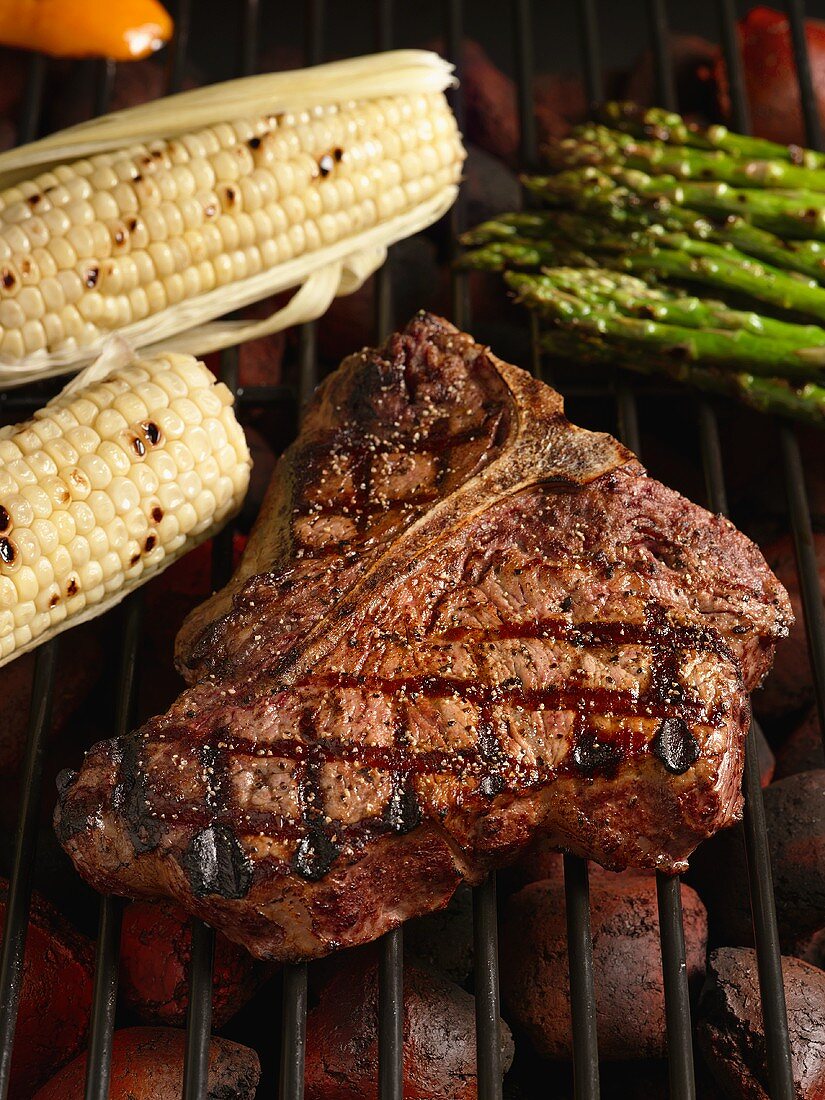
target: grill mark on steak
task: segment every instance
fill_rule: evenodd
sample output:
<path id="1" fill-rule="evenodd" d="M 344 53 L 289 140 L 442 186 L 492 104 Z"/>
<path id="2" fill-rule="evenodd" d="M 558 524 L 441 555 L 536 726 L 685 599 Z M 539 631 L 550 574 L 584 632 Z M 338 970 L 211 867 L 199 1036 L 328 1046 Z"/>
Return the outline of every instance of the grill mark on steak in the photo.
<path id="1" fill-rule="evenodd" d="M 405 724 L 401 706 L 395 701 L 393 707 L 393 742 L 391 750 L 394 759 L 391 763 L 388 755 L 384 769 L 390 773 L 391 791 L 383 817 L 392 830 L 401 835 L 412 830 L 421 822 L 422 816 L 416 793 L 411 781 L 414 770 L 410 762 L 408 731 Z M 378 762 L 362 757 L 363 762 L 374 768 L 383 766 Z M 353 762 L 360 762 L 357 754 L 352 757 Z"/>
<path id="2" fill-rule="evenodd" d="M 504 773 L 508 763 L 497 736 L 493 719 L 492 698 L 485 698 L 480 701 L 476 734 L 479 758 L 483 766 L 484 773 L 480 785 L 481 793 L 491 799 L 503 791 L 506 785 Z"/>
<path id="3" fill-rule="evenodd" d="M 302 753 L 294 758 L 299 763 L 296 772 L 301 820 L 300 839 L 293 858 L 294 870 L 308 881 L 319 881 L 324 877 L 340 852 L 340 845 L 331 836 L 325 819 L 319 773 L 323 758 L 318 746 L 311 712 L 306 710 L 301 714 L 300 725 Z"/>
<path id="4" fill-rule="evenodd" d="M 717 725 L 724 711 L 709 710 L 685 693 L 673 694 L 658 681 L 647 691 L 639 693 L 599 688 L 575 687 L 564 689 L 527 689 L 511 681 L 493 686 L 433 675 L 397 679 L 338 674 L 333 676 L 314 678 L 313 686 L 332 688 L 363 688 L 369 691 L 435 698 L 453 697 L 473 702 L 483 709 L 497 702 L 513 703 L 526 711 L 548 710 L 559 711 L 577 711 L 629 718 L 663 718 L 675 715 L 692 719 L 712 726 Z"/>
<path id="5" fill-rule="evenodd" d="M 330 438 L 314 442 L 307 450 L 307 467 L 302 482 L 305 492 L 299 493 L 294 514 L 304 513 L 314 521 L 328 519 L 353 522 L 351 537 L 313 545 L 300 538 L 297 557 L 312 560 L 352 554 L 355 547 L 372 533 L 374 520 L 395 512 L 408 520 L 441 497 L 444 482 L 451 471 L 453 457 L 461 446 L 486 440 L 488 446 L 464 472 L 465 477 L 470 478 L 490 459 L 489 449 L 501 447 L 508 420 L 506 409 L 485 407 L 482 426 L 450 434 L 448 427 L 436 427 L 423 439 L 420 432 L 412 436 L 392 433 L 385 439 L 371 438 L 367 445 L 349 432 L 339 433 L 335 440 L 339 462 L 346 458 L 353 491 L 326 503 L 312 500 L 306 491 L 317 489 L 312 474 L 314 464 L 329 462 Z M 381 456 L 402 455 L 411 459 L 420 456 L 433 458 L 435 465 L 433 487 L 396 499 L 384 497 L 373 499 L 373 465 Z M 573 492 L 578 487 L 559 478 L 559 492 L 566 485 Z"/>
<path id="6" fill-rule="evenodd" d="M 479 773 L 481 793 L 490 798 L 502 791 L 514 771 L 496 735 L 492 709 L 494 703 L 511 703 L 528 713 L 542 709 L 571 710 L 575 714 L 572 748 L 561 767 L 538 767 L 532 777 L 519 776 L 519 784 L 538 787 L 554 775 L 574 772 L 611 774 L 617 766 L 650 752 L 670 771 L 678 772 L 673 759 L 685 760 L 688 753 L 659 747 L 661 741 L 649 743 L 641 731 L 621 728 L 606 732 L 589 724 L 592 715 L 662 720 L 657 730 L 683 728 L 695 746 L 686 718 L 711 728 L 720 726 L 722 713 L 707 710 L 681 693 L 675 705 L 672 692 L 663 692 L 657 683 L 651 695 L 583 688 L 568 691 L 528 690 L 515 680 L 493 687 L 431 676 L 401 680 L 340 676 L 315 679 L 314 686 L 321 689 L 359 688 L 369 693 L 380 692 L 395 699 L 459 697 L 479 704 L 475 746 L 447 752 L 411 752 L 403 723 L 397 718 L 391 747 L 362 745 L 317 736 L 310 712 L 304 712 L 300 721 L 301 739 L 279 739 L 266 749 L 254 741 L 233 737 L 223 751 L 262 759 L 273 758 L 296 761 L 301 817 L 292 821 L 278 814 L 232 812 L 229 799 L 223 799 L 224 813 L 212 814 L 212 797 L 206 799 L 207 813 L 188 813 L 156 799 L 151 809 L 161 817 L 173 811 L 180 822 L 197 827 L 212 819 L 231 826 L 236 832 L 253 831 L 282 832 L 300 840 L 293 863 L 295 871 L 312 882 L 324 876 L 344 845 L 386 831 L 405 833 L 420 823 L 421 813 L 411 781 L 414 776 Z M 336 825 L 334 839 L 324 815 L 318 773 L 322 764 L 350 762 L 390 773 L 393 785 L 384 813 L 353 826 Z M 186 728 L 165 730 L 165 741 L 186 740 Z"/>
<path id="7" fill-rule="evenodd" d="M 178 664 L 191 685 L 167 714 L 144 724 L 123 767 L 120 740 L 95 746 L 78 774 L 64 779 L 56 825 L 80 871 L 101 888 L 134 895 L 167 893 L 260 956 L 291 961 L 374 938 L 403 919 L 442 906 L 460 880 L 475 882 L 543 831 L 556 844 L 610 865 L 682 870 L 695 844 L 738 815 L 748 688 L 757 685 L 789 620 L 786 597 L 754 547 L 726 521 L 706 513 L 648 477 L 632 455 L 608 437 L 584 432 L 565 421 L 559 396 L 435 318 L 420 317 L 381 349 L 359 352 L 321 385 L 297 440 L 283 458 L 239 569 L 229 586 L 190 617 L 178 640 Z"/>
<path id="8" fill-rule="evenodd" d="M 624 644 L 652 645 L 661 654 L 687 649 L 712 653 L 721 658 L 735 662 L 734 654 L 718 632 L 708 627 L 701 628 L 691 624 L 675 624 L 669 621 L 666 608 L 656 604 L 647 603 L 644 622 L 622 621 L 585 621 L 576 623 L 563 618 L 549 618 L 507 623 L 474 632 L 466 627 L 448 628 L 439 636 L 445 640 L 472 641 L 483 635 L 485 641 L 518 639 L 527 640 L 553 639 L 565 641 L 575 646 L 591 648 L 613 647 Z"/>

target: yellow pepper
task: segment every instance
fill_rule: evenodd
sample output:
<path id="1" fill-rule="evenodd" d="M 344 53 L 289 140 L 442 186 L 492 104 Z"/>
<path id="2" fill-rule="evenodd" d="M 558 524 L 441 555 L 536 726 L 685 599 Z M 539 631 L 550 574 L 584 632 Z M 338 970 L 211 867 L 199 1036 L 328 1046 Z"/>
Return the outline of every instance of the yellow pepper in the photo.
<path id="1" fill-rule="evenodd" d="M 172 19 L 158 0 L 0 0 L 0 44 L 38 51 L 56 57 L 106 57 L 118 61 L 142 59 L 162 46 L 170 39 L 173 29 Z"/>

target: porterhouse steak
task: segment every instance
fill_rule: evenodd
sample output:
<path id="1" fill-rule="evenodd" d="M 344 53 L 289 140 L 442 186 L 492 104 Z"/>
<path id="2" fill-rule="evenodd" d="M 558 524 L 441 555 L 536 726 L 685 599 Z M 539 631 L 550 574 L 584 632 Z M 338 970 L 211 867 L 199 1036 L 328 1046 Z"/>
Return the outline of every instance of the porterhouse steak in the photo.
<path id="1" fill-rule="evenodd" d="M 93 746 L 80 771 L 61 777 L 57 832 L 82 875 L 101 890 L 130 895 L 170 895 L 261 957 L 295 960 L 372 939 L 401 920 L 442 906 L 462 879 L 475 882 L 538 835 L 608 865 L 681 870 L 695 845 L 738 815 L 749 690 L 758 685 L 791 618 L 787 596 L 754 546 L 732 526 L 648 477 L 637 459 L 611 437 L 581 430 L 565 420 L 560 395 L 434 316 L 420 315 L 383 347 L 354 354 L 320 386 L 298 439 L 282 457 L 239 570 L 229 585 L 189 617 L 178 638 L 178 666 L 190 684 L 170 710 L 132 734 Z"/>

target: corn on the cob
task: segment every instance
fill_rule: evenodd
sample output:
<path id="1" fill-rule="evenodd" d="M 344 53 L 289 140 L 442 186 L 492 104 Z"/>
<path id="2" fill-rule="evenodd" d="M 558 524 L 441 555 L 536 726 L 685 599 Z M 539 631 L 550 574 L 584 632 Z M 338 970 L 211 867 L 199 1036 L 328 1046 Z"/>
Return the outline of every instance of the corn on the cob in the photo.
<path id="1" fill-rule="evenodd" d="M 218 529 L 239 508 L 247 488 L 251 463 L 242 429 L 234 417 L 232 393 L 193 357 L 173 354 L 127 364 L 94 381 L 81 375 L 29 421 L 0 430 L 0 665 L 67 627 L 101 613 Z M 87 370 L 99 376 L 98 365 Z"/>
<path id="2" fill-rule="evenodd" d="M 450 81 L 450 67 L 433 55 L 411 51 L 293 73 L 254 78 L 172 98 L 162 110 L 139 107 L 0 156 L 0 198 L 0 379 L 9 384 L 68 369 L 95 357 L 107 335 L 119 330 L 135 348 L 155 345 L 184 331 L 186 350 L 201 353 L 283 325 L 282 316 L 254 326 L 203 324 L 251 301 L 325 274 L 302 299 L 299 320 L 321 314 L 335 293 L 353 290 L 381 262 L 388 244 L 436 220 L 453 202 L 464 156 L 458 130 L 442 90 Z M 20 165 L 47 165 L 36 178 L 19 180 Z M 211 126 L 185 131 L 188 119 L 212 118 Z M 121 134 L 156 137 L 123 148 Z"/>

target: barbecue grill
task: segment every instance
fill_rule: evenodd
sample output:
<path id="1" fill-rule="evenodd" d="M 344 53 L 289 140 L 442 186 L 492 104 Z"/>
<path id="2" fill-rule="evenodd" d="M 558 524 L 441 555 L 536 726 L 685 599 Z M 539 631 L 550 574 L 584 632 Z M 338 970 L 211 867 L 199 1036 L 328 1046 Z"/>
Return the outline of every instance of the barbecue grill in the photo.
<path id="1" fill-rule="evenodd" d="M 57 661 L 57 643 L 52 641 L 38 650 L 26 749 L 20 784 L 21 798 L 0 963 L 0 1100 L 7 1095 L 32 881 L 45 732 L 49 725 Z M 745 774 L 745 836 L 772 1100 L 792 1100 L 791 1060 L 766 827 L 752 730 Z M 574 1056 L 574 1087 L 577 1100 L 599 1097 L 599 1066 L 589 914 L 588 869 L 583 859 L 564 857 Z M 666 1009 L 670 1094 L 676 1100 L 693 1100 L 695 1089 L 692 1032 L 679 880 L 659 875 L 657 885 Z M 825 627 L 800 448 L 793 427 L 777 424 L 776 435 L 795 549 L 820 725 L 825 731 Z M 495 1100 L 502 1095 L 500 1067 L 496 883 L 492 875 L 473 895 L 479 1100 Z M 121 901 L 101 897 L 85 1100 L 104 1100 L 108 1095 L 117 988 Z M 379 992 L 379 1093 L 382 1100 L 399 1100 L 402 1095 L 403 1019 L 403 928 L 387 934 L 380 943 Z M 212 929 L 194 920 L 183 1096 L 187 1100 L 205 1097 L 211 1015 Z M 299 1100 L 303 1095 L 307 985 L 306 964 L 283 970 L 279 1094 L 281 1100 Z M 236 391 L 242 419 L 252 409 L 283 405 L 295 411 L 312 392 L 319 372 L 315 324 L 300 330 L 297 394 L 278 386 L 239 387 L 237 350 L 222 352 L 222 377 Z M 531 95 L 534 18 L 530 0 L 513 0 L 509 6 L 521 122 L 521 160 L 526 167 L 537 162 L 536 131 Z M 691 410 L 703 464 L 707 505 L 716 512 L 727 512 L 726 484 L 716 407 L 706 400 L 688 401 L 680 394 L 681 408 Z M 139 592 L 126 602 L 115 712 L 107 717 L 114 734 L 125 732 L 130 723 L 138 672 L 142 598 Z M 667 14 L 664 0 L 639 0 L 631 6 L 653 52 L 658 103 L 676 108 L 674 76 L 667 47 Z M 644 451 L 636 391 L 624 375 L 597 383 L 582 391 L 612 402 L 619 437 L 638 454 Z M 787 0 L 804 119 L 812 147 L 823 148 L 823 137 L 813 92 L 800 0 Z M 721 42 L 727 59 L 735 127 L 748 130 L 748 112 L 736 33 L 734 0 L 719 0 L 715 5 Z M 598 104 L 604 90 L 596 0 L 578 0 L 579 46 L 588 100 Z M 363 24 L 362 53 L 393 45 L 393 2 L 378 0 L 351 15 Z M 192 22 L 199 15 L 191 0 L 179 0 L 176 37 L 168 50 L 167 90 L 182 87 Z M 256 70 L 259 0 L 227 6 L 226 18 L 240 19 L 240 74 Z M 48 61 L 32 55 L 20 128 L 21 141 L 37 135 Z M 324 0 L 307 0 L 303 7 L 306 64 L 318 63 L 324 52 Z M 376 341 L 388 333 L 395 323 L 388 266 L 376 274 Z M 444 0 L 441 7 L 447 55 L 459 59 L 464 13 L 461 0 Z M 453 321 L 472 331 L 467 277 L 452 275 Z M 213 583 L 224 584 L 231 566 L 231 532 L 224 532 L 213 544 Z M 105 111 L 116 71 L 112 62 L 96 63 L 95 111 Z M 28 395 L 13 393 L 0 399 L 8 419 L 34 403 Z M 452 237 L 463 228 L 464 212 L 461 198 L 449 215 Z M 533 330 L 532 363 L 547 378 L 552 368 L 540 355 Z M 460 127 L 464 119 L 461 88 L 450 93 Z M 273 1005 L 273 1044 L 278 1011 Z"/>

